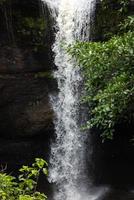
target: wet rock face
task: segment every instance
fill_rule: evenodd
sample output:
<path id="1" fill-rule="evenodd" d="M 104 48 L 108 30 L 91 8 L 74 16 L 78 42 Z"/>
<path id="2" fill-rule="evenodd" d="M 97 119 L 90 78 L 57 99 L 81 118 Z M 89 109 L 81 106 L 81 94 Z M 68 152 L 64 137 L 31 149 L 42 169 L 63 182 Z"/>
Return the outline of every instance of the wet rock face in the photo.
<path id="1" fill-rule="evenodd" d="M 52 130 L 53 112 L 50 105 L 49 101 L 48 92 L 48 84 L 46 78 L 35 78 L 35 74 L 29 74 L 17 75 L 0 75 L 0 91 L 1 95 L 0 102 L 0 136 L 9 138 L 10 137 L 20 137 L 18 136 L 26 137 L 36 135 L 41 132 L 49 131 Z"/>
<path id="2" fill-rule="evenodd" d="M 49 98 L 48 93 L 52 92 L 51 81 L 46 78 L 41 78 L 34 76 L 37 74 L 33 73 L 31 74 L 8 74 L 0 75 L 0 92 L 1 96 L 0 101 L 0 159 L 1 157 L 0 163 L 5 164 L 3 163 L 8 163 L 8 170 L 11 171 L 22 165 L 27 163 L 32 162 L 35 157 L 48 157 L 50 139 L 52 138 L 54 132 L 53 121 L 53 111 L 49 102 Z"/>
<path id="3" fill-rule="evenodd" d="M 43 8 L 42 0 L 32 0 L 26 1 L 14 0 L 10 1 L 6 0 L 0 3 L 0 90 L 1 94 L 0 105 L 0 137 L 6 137 L 31 136 L 37 134 L 42 131 L 49 131 L 52 127 L 52 111 L 49 102 L 49 95 L 51 88 L 48 77 L 41 78 L 37 78 L 36 73 L 41 72 L 45 72 L 48 76 L 51 72 L 52 66 L 52 61 L 50 53 L 51 43 L 50 29 L 51 24 L 49 21 L 49 15 L 47 8 Z"/>
<path id="4" fill-rule="evenodd" d="M 50 70 L 51 68 L 51 62 L 49 61 L 48 54 L 43 51 L 44 52 L 32 52 L 34 51 L 30 48 L 22 48 L 9 46 L 5 45 L 7 46 L 2 47 L 0 51 L 0 73 L 22 73 L 22 74 L 28 72 L 34 72 Z M 45 51 L 47 51 L 46 49 Z"/>
<path id="5" fill-rule="evenodd" d="M 51 25 L 47 8 L 43 9 L 41 1 L 35 0 L 22 0 L 24 1 L 16 0 L 11 1 L 5 0 L 0 6 L 0 95 L 1 93 L 0 102 L 0 163 L 8 163 L 9 171 L 15 168 L 19 165 L 26 164 L 36 157 L 43 157 L 48 155 L 50 138 L 51 139 L 54 132 L 53 119 L 53 112 L 49 100 L 49 94 L 56 90 L 56 85 L 55 80 L 50 78 L 52 68 L 51 47 L 52 40 L 51 39 Z"/>

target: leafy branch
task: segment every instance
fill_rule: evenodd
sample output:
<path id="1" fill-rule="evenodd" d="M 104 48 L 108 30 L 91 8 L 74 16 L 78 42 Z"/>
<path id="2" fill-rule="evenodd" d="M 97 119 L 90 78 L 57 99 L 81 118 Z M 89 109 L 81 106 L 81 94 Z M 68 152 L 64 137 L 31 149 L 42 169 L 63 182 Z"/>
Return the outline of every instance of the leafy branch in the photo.
<path id="1" fill-rule="evenodd" d="M 2 172 L 0 174 L 0 199 L 3 200 L 43 200 L 47 199 L 47 196 L 44 194 L 37 191 L 37 187 L 39 178 L 41 172 L 46 175 L 48 174 L 47 167 L 48 165 L 46 161 L 40 158 L 36 158 L 34 163 L 30 167 L 28 166 L 22 166 L 22 168 L 18 171 L 20 171 L 20 175 L 18 176 L 18 180 L 14 177 Z"/>

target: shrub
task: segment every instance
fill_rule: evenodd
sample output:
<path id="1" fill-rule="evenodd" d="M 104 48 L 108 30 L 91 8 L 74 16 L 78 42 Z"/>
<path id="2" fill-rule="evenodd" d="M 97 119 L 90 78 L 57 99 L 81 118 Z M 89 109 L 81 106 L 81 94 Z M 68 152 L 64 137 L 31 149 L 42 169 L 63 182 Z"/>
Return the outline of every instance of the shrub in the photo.
<path id="1" fill-rule="evenodd" d="M 89 119 L 86 125 L 86 129 L 87 128 L 97 127 L 102 130 L 102 135 L 103 139 L 112 139 L 116 123 L 122 120 L 130 121 L 133 118 L 134 114 L 132 109 L 134 100 L 134 37 L 134 32 L 129 30 L 128 32 L 120 36 L 115 36 L 107 42 L 78 42 L 68 50 L 71 55 L 76 58 L 76 59 L 81 66 L 84 74 L 86 95 L 83 97 L 83 101 L 89 105 Z"/>
<path id="2" fill-rule="evenodd" d="M 37 187 L 39 176 L 41 172 L 42 171 L 46 176 L 47 174 L 47 163 L 45 160 L 38 158 L 35 159 L 35 163 L 33 163 L 31 167 L 27 166 L 22 166 L 22 168 L 18 171 L 20 171 L 20 175 L 16 178 L 10 175 L 8 175 L 5 173 L 0 172 L 0 199 L 3 200 L 43 200 L 47 199 L 46 195 L 37 191 Z"/>

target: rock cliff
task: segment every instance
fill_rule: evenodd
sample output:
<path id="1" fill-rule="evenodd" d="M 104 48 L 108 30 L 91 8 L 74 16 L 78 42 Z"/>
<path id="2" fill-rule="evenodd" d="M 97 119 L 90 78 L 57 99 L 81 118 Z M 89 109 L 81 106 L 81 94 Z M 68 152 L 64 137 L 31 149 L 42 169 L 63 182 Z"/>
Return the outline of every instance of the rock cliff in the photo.
<path id="1" fill-rule="evenodd" d="M 51 20 L 48 11 L 40 1 L 36 0 L 23 1 L 17 0 L 6 0 L 4 1 L 0 1 L 0 92 L 1 96 L 0 101 L 0 153 L 1 163 L 8 163 L 9 167 L 22 164 L 35 157 L 47 156 L 49 145 L 48 144 L 54 131 L 53 122 L 53 112 L 49 100 L 49 94 L 56 91 L 56 83 L 51 74 L 52 68 L 52 56 L 50 50 L 52 41 L 51 30 Z"/>

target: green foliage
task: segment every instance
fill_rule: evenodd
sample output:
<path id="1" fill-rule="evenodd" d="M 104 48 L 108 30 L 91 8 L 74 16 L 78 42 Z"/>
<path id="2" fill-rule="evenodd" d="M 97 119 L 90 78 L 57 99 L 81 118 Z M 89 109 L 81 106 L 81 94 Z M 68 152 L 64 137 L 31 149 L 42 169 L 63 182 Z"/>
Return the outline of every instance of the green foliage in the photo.
<path id="1" fill-rule="evenodd" d="M 88 103 L 89 107 L 89 120 L 87 123 L 86 128 L 97 127 L 102 130 L 102 136 L 105 140 L 105 138 L 112 139 L 115 125 L 121 120 L 129 121 L 131 119 L 130 114 L 132 110 L 134 98 L 134 33 L 130 30 L 122 36 L 115 36 L 110 40 L 106 42 L 96 42 L 90 43 L 80 42 L 76 43 L 73 47 L 69 48 L 69 53 L 77 59 L 79 63 L 82 67 L 85 79 L 85 85 L 86 95 L 83 99 L 84 102 Z"/>
<path id="2" fill-rule="evenodd" d="M 101 2 L 103 9 L 108 9 L 110 5 L 111 6 L 114 4 L 118 5 L 117 10 L 121 11 L 119 12 L 124 12 L 124 9 L 126 12 L 127 7 L 129 4 L 129 0 L 101 0 Z"/>
<path id="3" fill-rule="evenodd" d="M 119 11 L 122 12 L 127 12 L 128 10 L 129 0 L 118 0 L 121 7 L 120 7 Z"/>
<path id="4" fill-rule="evenodd" d="M 29 48 L 35 52 L 39 50 L 44 51 L 42 50 L 46 49 L 46 45 L 43 43 L 47 44 L 47 40 L 45 43 L 45 41 L 47 34 L 48 28 L 48 24 L 47 26 L 48 20 L 46 14 L 44 15 L 43 11 L 41 11 L 40 7 L 42 2 L 37 0 L 32 1 L 32 0 L 28 1 L 30 2 L 28 4 L 26 0 L 21 1 L 19 0 L 0 0 L 0 6 L 1 20 L 0 25 L 1 35 L 5 35 L 4 40 L 1 40 L 0 43 L 3 45 L 14 45 L 12 46 L 17 45 L 18 47 Z"/>
<path id="5" fill-rule="evenodd" d="M 37 186 L 40 173 L 42 172 L 46 175 L 48 174 L 47 169 L 47 163 L 45 160 L 38 158 L 35 159 L 35 163 L 33 163 L 31 167 L 27 166 L 21 166 L 23 167 L 19 170 L 20 172 L 20 174 L 17 179 L 14 177 L 1 172 L 0 175 L 0 199 L 3 200 L 43 200 L 47 199 L 46 195 L 41 193 L 37 191 Z"/>
<path id="6" fill-rule="evenodd" d="M 38 48 L 42 46 L 43 44 L 44 34 L 47 27 L 46 28 L 46 23 L 43 17 L 33 18 L 35 17 L 21 17 L 21 18 L 18 22 L 17 26 L 18 26 L 17 28 L 17 32 L 18 38 L 22 38 L 20 39 L 26 43 L 27 42 L 30 46 L 35 48 L 35 51 L 39 49 Z"/>
<path id="7" fill-rule="evenodd" d="M 119 24 L 120 32 L 122 33 L 130 31 L 128 30 L 134 31 L 134 15 L 130 16 L 128 16 L 123 22 Z"/>
<path id="8" fill-rule="evenodd" d="M 3 200 L 8 200 L 6 199 L 10 200 L 14 200 L 14 196 L 16 196 L 19 192 L 19 188 L 17 188 L 17 183 L 15 182 L 15 178 L 9 175 L 7 175 L 4 173 L 0 173 L 0 199 Z"/>
<path id="9" fill-rule="evenodd" d="M 121 22 L 123 22 L 127 15 L 128 15 L 129 11 L 128 7 L 130 2 L 129 0 L 101 0 L 101 2 L 97 7 L 96 15 L 95 20 L 95 26 L 93 35 L 95 36 L 96 40 L 102 40 L 100 41 L 108 40 L 114 35 L 118 34 L 120 32 L 119 27 L 118 27 Z"/>

